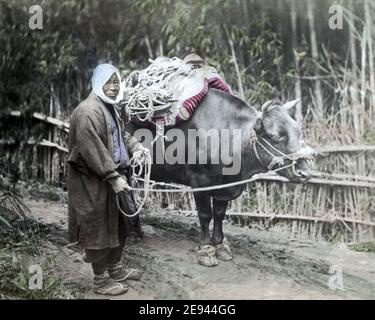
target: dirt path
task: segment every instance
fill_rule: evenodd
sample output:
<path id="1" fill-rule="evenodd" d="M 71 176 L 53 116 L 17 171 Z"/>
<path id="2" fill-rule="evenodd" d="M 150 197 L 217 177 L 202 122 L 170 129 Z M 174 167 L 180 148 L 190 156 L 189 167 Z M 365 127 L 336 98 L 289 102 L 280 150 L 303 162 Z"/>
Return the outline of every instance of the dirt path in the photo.
<path id="1" fill-rule="evenodd" d="M 229 241 L 232 245 L 235 257 L 233 261 L 220 263 L 218 267 L 210 268 L 202 267 L 196 263 L 193 250 L 197 244 L 199 228 L 197 217 L 188 217 L 160 210 L 158 214 L 146 214 L 142 216 L 145 236 L 141 241 L 130 239 L 124 253 L 124 260 L 128 266 L 145 270 L 140 282 L 129 281 L 130 291 L 117 299 L 338 299 L 375 299 L 375 254 L 349 251 L 345 245 L 334 246 L 324 243 L 318 243 L 304 238 L 293 239 L 281 230 L 259 231 L 226 224 L 225 229 Z M 50 241 L 45 242 L 45 250 L 51 254 L 56 251 L 56 273 L 63 279 L 64 285 L 74 288 L 78 297 L 93 298 L 100 298 L 91 292 L 92 273 L 89 265 L 83 262 L 83 252 L 66 248 L 62 249 L 59 240 L 66 235 L 67 219 L 67 207 L 62 204 L 31 200 L 26 202 L 36 217 L 56 228 L 56 238 L 52 232 Z M 342 267 L 344 291 L 330 289 L 328 283 L 331 276 L 329 270 L 335 266 Z"/>

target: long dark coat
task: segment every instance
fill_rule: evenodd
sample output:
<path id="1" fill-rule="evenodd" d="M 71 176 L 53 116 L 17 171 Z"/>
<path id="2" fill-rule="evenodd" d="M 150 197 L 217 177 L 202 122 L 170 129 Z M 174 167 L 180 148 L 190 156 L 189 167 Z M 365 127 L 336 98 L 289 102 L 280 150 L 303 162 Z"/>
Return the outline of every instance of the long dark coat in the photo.
<path id="1" fill-rule="evenodd" d="M 75 242 L 79 241 L 80 245 L 86 249 L 101 249 L 119 246 L 118 229 L 119 212 L 115 202 L 115 194 L 107 180 L 119 176 L 113 158 L 113 146 L 110 122 L 111 115 L 101 100 L 92 92 L 88 98 L 79 104 L 72 114 L 69 137 L 68 180 L 68 197 L 69 231 L 70 241 Z M 130 155 L 142 147 L 138 141 L 128 133 L 125 133 L 122 122 L 116 121 L 124 136 L 124 142 Z"/>

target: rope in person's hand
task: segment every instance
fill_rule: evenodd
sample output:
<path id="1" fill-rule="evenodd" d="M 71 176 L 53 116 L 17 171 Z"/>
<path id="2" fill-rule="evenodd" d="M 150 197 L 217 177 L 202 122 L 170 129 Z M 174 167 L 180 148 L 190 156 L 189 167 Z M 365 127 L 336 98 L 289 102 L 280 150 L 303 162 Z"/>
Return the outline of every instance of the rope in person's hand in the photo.
<path id="1" fill-rule="evenodd" d="M 138 181 L 143 183 L 144 187 L 142 188 L 138 188 L 130 187 L 132 191 L 144 192 L 144 195 L 136 213 L 129 215 L 132 217 L 136 215 L 140 212 L 144 205 L 149 192 L 179 193 L 192 192 L 200 192 L 218 190 L 245 184 L 259 180 L 259 175 L 256 175 L 251 178 L 224 184 L 222 184 L 211 186 L 194 188 L 171 183 L 157 182 L 150 179 L 151 173 L 152 159 L 148 149 L 144 155 L 145 157 L 144 165 L 134 155 L 131 160 L 131 165 L 133 173 L 132 177 Z M 313 149 L 309 147 L 304 147 L 298 152 L 286 155 L 263 139 L 268 144 L 276 151 L 280 154 L 280 156 L 276 156 L 272 153 L 262 144 L 257 140 L 253 142 L 253 144 L 257 143 L 268 153 L 272 156 L 271 164 L 275 158 L 280 158 L 279 167 L 276 169 L 269 170 L 267 173 L 268 176 L 277 172 L 291 167 L 294 173 L 296 174 L 295 169 L 296 162 L 300 159 L 311 159 L 314 153 Z M 291 163 L 287 165 L 283 165 L 285 159 L 289 159 Z M 124 215 L 129 216 L 120 209 L 117 197 L 117 204 L 120 210 Z M 165 187 L 162 189 L 155 189 L 155 186 Z M 144 178 L 141 177 L 144 170 Z M 134 169 L 139 168 L 138 172 Z M 167 187 L 172 189 L 163 189 Z M 267 169 L 271 169 L 269 165 Z"/>
<path id="2" fill-rule="evenodd" d="M 143 208 L 146 202 L 149 190 L 152 190 L 152 187 L 150 179 L 152 161 L 150 153 L 148 149 L 143 150 L 143 161 L 140 161 L 139 157 L 140 157 L 139 153 L 134 155 L 130 160 L 130 165 L 132 172 L 131 179 L 135 179 L 135 180 L 143 182 L 144 188 L 134 188 L 130 186 L 130 192 L 137 191 L 144 191 L 143 197 L 138 194 L 140 193 L 135 193 L 137 208 L 136 212 L 132 214 L 129 214 L 122 209 L 119 202 L 119 198 L 116 193 L 116 204 L 120 212 L 125 216 L 129 218 L 137 216 Z M 144 172 L 144 177 L 141 181 L 140 177 Z"/>

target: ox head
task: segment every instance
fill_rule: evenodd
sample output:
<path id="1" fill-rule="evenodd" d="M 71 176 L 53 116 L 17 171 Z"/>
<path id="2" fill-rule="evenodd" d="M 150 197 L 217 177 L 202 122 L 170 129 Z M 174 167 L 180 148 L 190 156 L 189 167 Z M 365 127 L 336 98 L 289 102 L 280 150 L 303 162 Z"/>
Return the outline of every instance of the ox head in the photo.
<path id="1" fill-rule="evenodd" d="M 294 182 L 307 182 L 311 177 L 311 170 L 310 163 L 307 158 L 312 155 L 308 147 L 304 147 L 301 141 L 301 126 L 295 119 L 295 110 L 298 100 L 294 100 L 281 105 L 275 105 L 270 101 L 265 103 L 262 107 L 261 113 L 255 122 L 254 129 L 258 137 L 259 142 L 257 146 L 258 153 L 263 163 L 273 169 L 281 169 L 277 173 L 285 177 Z M 288 168 L 282 169 L 284 166 Z"/>

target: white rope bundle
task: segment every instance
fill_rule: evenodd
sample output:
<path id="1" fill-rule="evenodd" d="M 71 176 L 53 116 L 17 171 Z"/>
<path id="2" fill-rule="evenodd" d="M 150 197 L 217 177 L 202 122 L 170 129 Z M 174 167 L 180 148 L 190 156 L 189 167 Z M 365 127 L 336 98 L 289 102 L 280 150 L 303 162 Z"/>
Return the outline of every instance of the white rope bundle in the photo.
<path id="1" fill-rule="evenodd" d="M 131 178 L 137 181 L 143 183 L 144 188 L 130 188 L 134 191 L 139 191 L 143 192 L 143 196 L 141 196 L 140 192 L 135 192 L 135 200 L 137 208 L 136 212 L 132 214 L 127 213 L 122 210 L 120 205 L 118 196 L 116 196 L 116 203 L 119 210 L 123 215 L 130 218 L 138 215 L 143 208 L 146 202 L 149 191 L 152 187 L 150 188 L 151 181 L 150 180 L 152 161 L 151 156 L 147 148 L 144 152 L 144 163 L 141 163 L 139 159 L 135 156 L 132 157 L 130 161 L 130 165 L 132 172 Z M 144 178 L 141 177 L 144 170 Z"/>
<path id="2" fill-rule="evenodd" d="M 132 117 L 136 117 L 139 121 L 146 122 L 144 121 L 152 122 L 152 120 L 155 115 L 164 113 L 167 124 L 173 124 L 174 118 L 172 115 L 177 110 L 172 110 L 177 101 L 173 96 L 173 90 L 166 88 L 172 78 L 183 74 L 187 75 L 191 70 L 190 66 L 184 63 L 177 57 L 171 58 L 159 57 L 149 65 L 146 69 L 142 70 L 138 73 L 138 83 L 133 87 L 127 87 L 127 94 L 123 103 L 130 121 Z M 169 113 L 172 117 L 167 117 Z"/>

